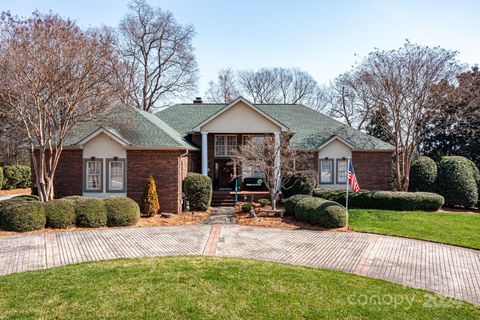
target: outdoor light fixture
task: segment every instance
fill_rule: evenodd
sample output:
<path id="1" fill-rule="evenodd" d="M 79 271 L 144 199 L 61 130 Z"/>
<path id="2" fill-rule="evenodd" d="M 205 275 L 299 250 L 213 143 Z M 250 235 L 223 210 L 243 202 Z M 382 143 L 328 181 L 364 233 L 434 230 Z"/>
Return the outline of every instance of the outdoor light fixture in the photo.
<path id="1" fill-rule="evenodd" d="M 330 158 L 326 157 L 325 156 L 325 160 L 328 160 Z"/>
<path id="2" fill-rule="evenodd" d="M 346 157 L 342 157 L 342 160 L 346 160 Z"/>
<path id="3" fill-rule="evenodd" d="M 94 156 L 93 155 L 90 159 L 92 160 L 90 161 L 95 161 L 96 157 Z"/>
<path id="4" fill-rule="evenodd" d="M 116 156 L 112 159 L 114 159 L 114 161 L 118 161 L 118 156 Z"/>

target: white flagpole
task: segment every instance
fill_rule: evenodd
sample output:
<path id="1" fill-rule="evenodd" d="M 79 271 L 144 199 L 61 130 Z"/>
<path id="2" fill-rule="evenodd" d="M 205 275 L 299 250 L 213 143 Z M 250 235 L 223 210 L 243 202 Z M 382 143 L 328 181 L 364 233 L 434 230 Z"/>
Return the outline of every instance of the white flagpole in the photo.
<path id="1" fill-rule="evenodd" d="M 346 226 L 348 230 L 349 222 L 349 213 L 348 209 L 349 185 L 349 174 L 350 160 L 351 162 L 350 158 L 347 158 L 347 171 L 346 188 L 346 214 L 347 212 L 346 221 Z"/>

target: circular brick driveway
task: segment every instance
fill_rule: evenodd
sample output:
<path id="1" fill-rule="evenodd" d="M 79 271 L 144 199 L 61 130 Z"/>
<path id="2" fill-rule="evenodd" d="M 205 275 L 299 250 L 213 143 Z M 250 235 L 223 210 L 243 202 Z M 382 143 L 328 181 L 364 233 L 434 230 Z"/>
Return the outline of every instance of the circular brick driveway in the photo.
<path id="1" fill-rule="evenodd" d="M 83 262 L 121 258 L 176 255 L 203 255 L 250 258 L 338 270 L 400 283 L 408 286 L 429 290 L 448 296 L 480 304 L 480 251 L 423 241 L 371 234 L 259 228 L 234 225 L 196 225 L 190 226 L 113 229 L 90 230 L 0 237 L 0 275 Z"/>

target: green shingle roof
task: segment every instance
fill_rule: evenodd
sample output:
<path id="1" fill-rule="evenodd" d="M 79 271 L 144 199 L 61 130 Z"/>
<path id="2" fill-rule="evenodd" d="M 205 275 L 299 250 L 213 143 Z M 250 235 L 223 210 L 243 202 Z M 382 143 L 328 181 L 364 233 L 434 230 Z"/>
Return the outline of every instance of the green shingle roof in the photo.
<path id="1" fill-rule="evenodd" d="M 393 146 L 381 140 L 350 127 L 321 113 L 302 105 L 286 104 L 255 104 L 255 106 L 268 115 L 289 127 L 295 133 L 291 141 L 296 148 L 303 149 L 316 149 L 335 136 L 342 138 L 351 144 L 357 149 L 380 150 L 392 150 Z M 156 115 L 184 136 L 196 126 L 226 106 L 225 104 L 177 104 L 160 111 Z"/>
<path id="2" fill-rule="evenodd" d="M 111 108 L 108 114 L 99 121 L 93 121 L 80 124 L 74 129 L 64 142 L 64 146 L 74 146 L 92 134 L 100 128 L 106 129 L 131 146 L 140 147 L 181 148 L 195 149 L 195 147 L 186 140 L 181 134 L 159 118 L 154 115 L 147 112 L 120 104 Z"/>

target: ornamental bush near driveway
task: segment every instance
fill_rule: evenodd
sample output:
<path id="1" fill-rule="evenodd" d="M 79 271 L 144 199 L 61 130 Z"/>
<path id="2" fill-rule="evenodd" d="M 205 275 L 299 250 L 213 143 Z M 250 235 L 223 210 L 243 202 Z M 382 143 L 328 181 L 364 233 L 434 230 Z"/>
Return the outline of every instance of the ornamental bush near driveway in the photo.
<path id="1" fill-rule="evenodd" d="M 58 199 L 56 200 L 52 200 L 46 203 L 45 204 L 46 222 L 46 226 L 50 228 L 63 229 L 71 227 L 75 225 L 76 215 L 75 202 L 63 199 Z"/>
<path id="2" fill-rule="evenodd" d="M 346 226 L 347 216 L 346 208 L 336 202 L 314 197 L 308 196 L 298 201 L 295 207 L 295 216 L 298 220 L 323 227 L 330 228 L 342 227 Z"/>
<path id="3" fill-rule="evenodd" d="M 31 169 L 29 166 L 21 165 L 13 165 L 9 166 L 5 166 L 3 170 L 3 180 L 4 178 L 3 188 L 9 190 L 19 188 L 26 188 L 30 187 L 31 183 Z"/>
<path id="4" fill-rule="evenodd" d="M 40 202 L 28 201 L 12 201 L 6 205 L 2 205 L 1 221 L 1 225 L 4 230 L 22 232 L 44 229 L 46 222 L 46 217 L 44 204 Z"/>
<path id="5" fill-rule="evenodd" d="M 437 165 L 434 160 L 430 158 L 425 156 L 421 156 L 416 160 L 412 163 L 410 171 L 409 191 L 414 192 L 435 192 L 435 185 L 437 177 Z"/>
<path id="6" fill-rule="evenodd" d="M 207 210 L 210 206 L 212 195 L 212 182 L 210 177 L 197 173 L 189 173 L 183 181 L 183 191 L 185 192 L 187 200 L 189 201 L 190 210 L 197 211 L 203 211 Z"/>
<path id="7" fill-rule="evenodd" d="M 106 198 L 104 201 L 106 207 L 107 213 L 107 226 L 111 227 L 118 226 L 129 226 L 133 225 L 137 223 L 140 217 L 140 209 L 137 203 L 128 197 L 118 196 Z"/>
<path id="8" fill-rule="evenodd" d="M 77 226 L 82 227 L 92 228 L 103 227 L 107 225 L 107 212 L 105 204 L 103 200 L 95 198 L 84 198 L 84 199 L 77 201 L 75 205 L 76 216 L 76 220 Z"/>
<path id="9" fill-rule="evenodd" d="M 286 214 L 289 215 L 293 215 L 295 214 L 294 210 L 297 203 L 304 198 L 308 197 L 308 195 L 301 194 L 297 194 L 286 199 L 283 199 L 283 204 L 285 211 Z"/>
<path id="10" fill-rule="evenodd" d="M 447 156 L 442 158 L 438 165 L 438 170 L 437 189 L 440 194 L 444 196 L 446 205 L 451 206 L 463 206 L 468 208 L 473 207 L 478 203 L 478 180 L 480 180 L 478 170 L 472 162 L 464 157 L 454 156 Z"/>
<path id="11" fill-rule="evenodd" d="M 288 198 L 298 194 L 311 195 L 313 190 L 315 187 L 315 180 L 304 174 L 298 173 L 288 177 L 286 182 L 282 188 L 282 193 L 284 198 Z"/>
<path id="12" fill-rule="evenodd" d="M 4 168 L 0 167 L 0 191 L 3 187 L 4 177 L 3 173 L 3 169 Z"/>
<path id="13" fill-rule="evenodd" d="M 349 192 L 349 208 L 382 209 L 400 211 L 413 211 L 417 210 L 432 211 L 436 211 L 440 209 L 444 203 L 444 198 L 440 195 L 434 193 L 420 192 L 404 192 L 382 191 L 362 191 L 358 192 Z M 337 202 L 343 205 L 346 199 L 346 190 L 319 189 L 314 189 L 313 196 Z"/>

